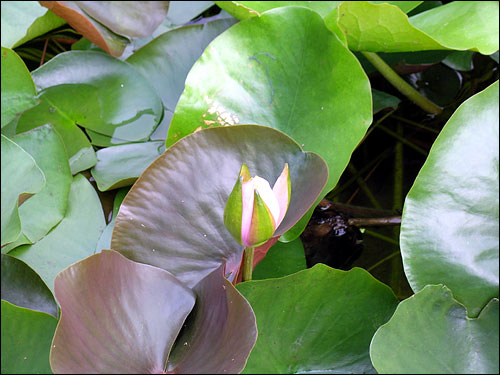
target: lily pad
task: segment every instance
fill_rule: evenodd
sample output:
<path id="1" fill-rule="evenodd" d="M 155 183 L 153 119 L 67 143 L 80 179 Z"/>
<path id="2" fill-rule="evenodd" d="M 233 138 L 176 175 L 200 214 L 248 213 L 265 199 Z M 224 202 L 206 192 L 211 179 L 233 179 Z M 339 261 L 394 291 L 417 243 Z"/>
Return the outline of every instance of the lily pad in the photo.
<path id="1" fill-rule="evenodd" d="M 52 12 L 43 7 L 37 1 L 5 1 L 1 3 L 1 45 L 4 47 L 13 48 L 18 46 L 66 23 L 65 20 L 57 16 Z"/>
<path id="2" fill-rule="evenodd" d="M 2 66 L 1 77 L 1 126 L 2 128 L 15 118 L 16 115 L 33 106 L 37 103 L 35 96 L 36 94 L 35 87 L 30 74 L 26 66 L 20 57 L 15 52 L 10 49 L 1 47 L 1 62 Z M 2 10 L 4 6 L 2 2 Z"/>
<path id="3" fill-rule="evenodd" d="M 80 174 L 74 177 L 69 194 L 67 210 L 64 219 L 48 234 L 34 245 L 23 245 L 12 250 L 9 254 L 23 261 L 36 271 L 52 292 L 54 287 L 54 279 L 57 273 L 73 263 L 93 254 L 98 240 L 105 226 L 104 217 L 99 199 L 96 192 L 89 182 Z"/>
<path id="4" fill-rule="evenodd" d="M 315 201 L 327 180 L 327 167 L 320 157 L 313 153 L 303 152 L 296 142 L 284 134 L 271 128 L 252 125 L 242 125 L 234 127 L 216 127 L 197 132 L 176 143 L 150 165 L 133 186 L 122 204 L 116 220 L 111 247 L 133 260 L 163 268 L 171 272 L 188 286 L 193 287 L 202 279 L 225 262 L 239 264 L 243 249 L 233 238 L 224 226 L 223 215 L 226 202 L 237 178 L 242 164 L 247 164 L 252 175 L 258 175 L 273 183 L 279 176 L 286 161 L 290 169 L 292 191 L 290 204 L 286 215 L 274 236 L 281 235 L 298 221 Z"/>
<path id="5" fill-rule="evenodd" d="M 150 35 L 158 27 L 165 17 L 168 10 L 168 1 L 119 2 L 100 2 L 60 1 L 41 1 L 40 4 L 48 8 L 65 20 L 85 37 L 113 56 L 118 57 L 129 43 L 129 37 Z"/>
<path id="6" fill-rule="evenodd" d="M 499 295 L 499 137 L 498 129 L 499 104 L 498 82 L 470 98 L 460 106 L 449 120 L 436 140 L 405 201 L 402 218 L 400 242 L 405 272 L 412 289 L 417 292 L 429 284 L 445 283 L 452 291 L 456 299 L 467 307 L 469 317 L 475 317 L 488 302 Z"/>
<path id="7" fill-rule="evenodd" d="M 304 248 L 300 238 L 298 238 L 288 243 L 278 242 L 271 247 L 265 256 L 265 258 L 254 267 L 252 278 L 254 280 L 258 280 L 272 278 L 277 278 L 289 275 L 296 272 L 306 269 L 306 262 Z"/>
<path id="8" fill-rule="evenodd" d="M 21 222 L 19 217 L 18 208 L 19 196 L 24 193 L 29 194 L 34 194 L 40 191 L 44 186 L 46 182 L 44 174 L 31 155 L 14 142 L 2 134 L 1 139 L 1 174 L 3 177 L 1 185 L 1 242 L 2 246 L 16 240 L 21 233 Z"/>
<path id="9" fill-rule="evenodd" d="M 52 339 L 55 329 L 58 320 L 51 315 L 42 312 L 36 311 L 16 306 L 2 299 L 1 304 L 1 365 L 2 373 L 23 374 L 47 374 L 51 373 L 49 362 L 49 352 Z"/>
<path id="10" fill-rule="evenodd" d="M 130 141 L 141 141 L 147 139 L 161 119 L 163 109 L 160 99 L 156 94 L 153 88 L 127 63 L 113 58 L 105 54 L 92 51 L 71 51 L 58 55 L 46 64 L 34 71 L 32 75 L 38 90 L 44 90 L 41 96 L 47 96 L 47 100 L 55 107 L 65 112 L 67 116 L 81 126 L 102 134 Z"/>
<path id="11" fill-rule="evenodd" d="M 73 180 L 67 158 L 65 149 L 61 139 L 52 126 L 46 125 L 16 136 L 11 139 L 31 155 L 44 174 L 46 183 L 42 190 L 19 207 L 19 212 L 22 228 L 22 235 L 15 241 L 7 246 L 5 250 L 9 251 L 13 248 L 26 243 L 32 244 L 39 240 L 64 218 L 66 210 L 70 186 Z"/>
<path id="12" fill-rule="evenodd" d="M 91 169 L 91 173 L 95 180 L 100 191 L 105 191 L 132 185 L 140 175 L 164 150 L 164 142 L 151 142 L 137 143 L 108 147 L 97 151 L 97 164 Z"/>
<path id="13" fill-rule="evenodd" d="M 162 373 L 172 345 L 195 302 L 194 294 L 173 276 L 164 270 L 130 261 L 113 250 L 105 250 L 68 267 L 55 278 L 55 295 L 61 306 L 61 318 L 58 324 L 51 349 L 50 360 L 52 370 L 57 373 Z"/>
<path id="14" fill-rule="evenodd" d="M 390 321 L 378 329 L 373 338 L 370 349 L 370 355 L 374 366 L 379 373 L 478 374 L 499 373 L 499 299 L 491 300 L 476 319 L 469 319 L 463 306 L 453 299 L 451 290 L 441 285 L 428 285 L 415 295 L 400 303 Z"/>
<path id="15" fill-rule="evenodd" d="M 188 374 L 199 373 L 229 373 L 236 374 L 241 372 L 254 345 L 257 338 L 257 330 L 254 313 L 250 305 L 229 281 L 223 278 L 223 265 L 210 274 L 197 285 L 193 289 L 197 297 L 195 307 L 186 321 L 181 334 L 178 338 L 170 356 L 167 368 L 167 372 Z"/>
<path id="16" fill-rule="evenodd" d="M 298 6 L 308 8 L 318 13 L 323 17 L 330 13 L 335 8 L 343 1 L 215 1 L 216 4 L 237 19 L 242 20 L 252 17 L 257 17 L 261 16 L 263 12 L 273 9 L 290 6 Z"/>
<path id="17" fill-rule="evenodd" d="M 177 105 L 167 138 L 167 146 L 198 129 L 216 126 L 247 124 L 261 124 L 281 130 L 294 139 L 306 150 L 316 152 L 326 161 L 329 168 L 329 179 L 320 198 L 334 187 L 347 164 L 354 149 L 362 138 L 371 122 L 372 109 L 370 84 L 358 61 L 344 45 L 326 29 L 323 19 L 314 11 L 301 7 L 284 7 L 267 11 L 260 17 L 249 18 L 233 26 L 212 42 L 191 70 L 186 80 L 186 88 Z M 300 234 L 311 215 L 311 210 L 287 238 L 291 241 Z"/>
<path id="18" fill-rule="evenodd" d="M 58 318 L 58 309 L 54 298 L 51 292 L 47 287 L 38 274 L 31 269 L 28 265 L 16 258 L 9 255 L 1 254 L 1 294 L 3 299 L 17 306 L 33 310 L 44 312 Z"/>
<path id="19" fill-rule="evenodd" d="M 384 109 L 389 108 L 393 108 L 393 109 L 397 108 L 401 100 L 394 96 L 378 90 L 372 89 L 373 105 L 373 112 L 374 114 Z"/>
<path id="20" fill-rule="evenodd" d="M 363 269 L 357 268 L 347 271 L 336 270 L 322 264 L 318 264 L 314 267 L 283 278 L 245 282 L 237 285 L 237 289 L 248 299 L 256 315 L 259 336 L 243 373 L 368 373 L 374 373 L 369 356 L 369 346 L 373 335 L 378 328 L 389 320 L 397 305 L 397 301 L 390 288 L 379 282 Z"/>
<path id="21" fill-rule="evenodd" d="M 498 33 L 499 27 L 498 15 L 499 11 L 498 2 L 491 1 L 473 2 L 453 2 L 418 14 L 410 18 L 397 6 L 389 4 L 373 4 L 367 1 L 346 1 L 325 18 L 326 25 L 333 30 L 340 27 L 345 35 L 350 49 L 357 51 L 386 52 L 394 52 L 451 49 L 458 50 L 470 50 L 477 51 L 483 54 L 490 54 L 498 49 L 499 41 Z"/>
<path id="22" fill-rule="evenodd" d="M 113 202 L 113 206 L 112 215 L 111 219 L 101 235 L 97 243 L 95 252 L 97 253 L 104 249 L 111 249 L 111 241 L 112 233 L 114 226 L 115 220 L 122 202 L 129 190 L 127 186 L 126 188 L 122 188 L 118 190 L 116 194 Z"/>
<path id="23" fill-rule="evenodd" d="M 178 100 L 184 89 L 184 83 L 190 69 L 203 52 L 208 44 L 217 36 L 235 23 L 232 19 L 220 19 L 200 25 L 191 25 L 172 30 L 161 35 L 137 51 L 126 60 L 138 70 L 139 70 L 160 96 L 166 111 L 173 113 Z"/>

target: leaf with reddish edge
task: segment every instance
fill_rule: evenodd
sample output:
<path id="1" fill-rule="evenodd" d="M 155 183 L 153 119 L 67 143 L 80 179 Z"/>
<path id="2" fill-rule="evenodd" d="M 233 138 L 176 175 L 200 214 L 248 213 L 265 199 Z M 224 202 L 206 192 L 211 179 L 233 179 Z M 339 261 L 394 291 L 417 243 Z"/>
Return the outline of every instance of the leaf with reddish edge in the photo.
<path id="1" fill-rule="evenodd" d="M 194 286 L 207 275 L 224 263 L 232 270 L 240 263 L 243 247 L 234 240 L 223 224 L 223 214 L 226 203 L 242 164 L 246 164 L 252 172 L 269 181 L 276 181 L 282 170 L 285 162 L 289 164 L 291 181 L 291 198 L 287 214 L 273 236 L 279 236 L 293 226 L 309 209 L 327 182 L 328 170 L 326 164 L 317 154 L 303 151 L 295 141 L 280 131 L 259 125 L 241 125 L 236 127 L 219 127 L 202 130 L 186 137 L 173 145 L 149 166 L 130 190 L 121 207 L 114 228 L 111 247 L 133 260 L 163 268 L 171 272 L 190 287 Z M 229 275 L 232 281 L 236 274 Z"/>
<path id="2" fill-rule="evenodd" d="M 55 280 L 55 295 L 61 306 L 61 315 L 51 347 L 50 362 L 52 370 L 57 373 L 163 373 L 170 350 L 185 320 L 195 303 L 194 294 L 167 271 L 147 265 L 132 262 L 113 250 L 105 250 L 74 264 L 59 273 Z"/>
<path id="3" fill-rule="evenodd" d="M 184 330 L 177 340 L 170 357 L 167 368 L 168 372 L 177 373 L 238 373 L 242 371 L 246 364 L 247 359 L 257 339 L 257 330 L 254 313 L 250 305 L 229 281 L 223 278 L 222 266 L 210 274 L 196 285 L 193 290 L 197 295 L 196 305 L 186 321 Z"/>

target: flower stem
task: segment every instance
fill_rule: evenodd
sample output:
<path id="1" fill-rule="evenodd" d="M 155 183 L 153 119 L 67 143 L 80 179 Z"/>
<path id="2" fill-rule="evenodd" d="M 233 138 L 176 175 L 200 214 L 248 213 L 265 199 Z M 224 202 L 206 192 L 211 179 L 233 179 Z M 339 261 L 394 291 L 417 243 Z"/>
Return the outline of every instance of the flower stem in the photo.
<path id="1" fill-rule="evenodd" d="M 243 267 L 242 280 L 244 281 L 248 281 L 252 280 L 253 265 L 254 253 L 254 248 L 252 247 L 246 247 L 244 251 L 243 260 Z"/>
<path id="2" fill-rule="evenodd" d="M 398 90 L 426 112 L 437 115 L 441 113 L 442 109 L 423 96 L 421 94 L 405 81 L 387 64 L 375 53 L 371 52 L 362 51 L 363 56 Z"/>

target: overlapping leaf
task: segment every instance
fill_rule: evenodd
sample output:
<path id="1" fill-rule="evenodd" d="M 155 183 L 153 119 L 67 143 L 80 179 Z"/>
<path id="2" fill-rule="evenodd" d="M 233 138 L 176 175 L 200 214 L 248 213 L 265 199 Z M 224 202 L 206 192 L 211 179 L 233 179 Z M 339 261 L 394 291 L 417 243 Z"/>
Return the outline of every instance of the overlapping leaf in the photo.
<path id="1" fill-rule="evenodd" d="M 373 338 L 370 349 L 370 355 L 374 366 L 379 373 L 405 373 L 462 374 L 499 373 L 499 306 L 498 299 L 491 300 L 476 319 L 469 319 L 463 306 L 453 299 L 452 291 L 445 286 L 439 285 L 429 285 L 410 298 L 400 303 L 390 321 L 378 329 Z"/>
<path id="2" fill-rule="evenodd" d="M 460 2 L 456 1 L 418 14 L 410 18 L 397 6 L 389 4 L 373 4 L 367 1 L 344 1 L 341 5 L 325 18 L 326 25 L 335 32 L 340 27 L 347 41 L 349 48 L 357 51 L 390 52 L 414 51 L 448 49 L 461 50 L 473 50 L 485 54 L 490 54 L 499 49 L 499 15 L 498 1 L 468 1 Z"/>
<path id="3" fill-rule="evenodd" d="M 3 176 L 1 184 L 1 242 L 2 246 L 16 240 L 19 236 L 22 230 L 18 210 L 18 204 L 29 196 L 19 196 L 24 193 L 32 195 L 40 191 L 44 186 L 46 181 L 43 173 L 31 155 L 14 142 L 2 134 L 1 139 L 1 175 Z"/>
<path id="4" fill-rule="evenodd" d="M 1 367 L 2 373 L 25 374 L 46 374 L 51 373 L 49 363 L 49 353 L 51 342 L 58 320 L 51 315 L 39 311 L 35 311 L 21 307 L 16 306 L 2 299 L 1 304 L 1 346 L 2 350 L 1 363 Z"/>
<path id="5" fill-rule="evenodd" d="M 283 133 L 267 127 L 251 125 L 233 127 L 220 127 L 202 130 L 191 135 L 172 146 L 149 166 L 132 188 L 123 202 L 116 220 L 111 247 L 133 260 L 167 269 L 191 288 L 222 263 L 227 262 L 226 272 L 231 269 L 233 279 L 240 263 L 243 247 L 235 242 L 223 224 L 223 214 L 226 203 L 242 164 L 247 164 L 252 174 L 261 176 L 269 181 L 275 181 L 282 171 L 285 162 L 289 164 L 292 184 L 292 191 L 289 209 L 275 235 L 281 235 L 299 220 L 315 201 L 327 180 L 327 167 L 317 154 L 303 152 L 297 144 Z"/>
<path id="6" fill-rule="evenodd" d="M 379 326 L 387 322 L 397 306 L 397 301 L 391 289 L 377 281 L 364 270 L 356 268 L 347 272 L 334 269 L 319 263 L 311 269 L 305 270 L 292 275 L 277 279 L 246 282 L 237 285 L 238 290 L 247 298 L 256 314 L 259 336 L 243 373 L 359 373 L 374 372 L 369 356 L 369 347 L 372 336 Z"/>
<path id="7" fill-rule="evenodd" d="M 105 226 L 102 208 L 95 190 L 85 178 L 80 174 L 74 177 L 70 190 L 66 213 L 64 219 L 48 234 L 34 245 L 23 245 L 12 250 L 9 254 L 25 262 L 38 273 L 49 289 L 53 290 L 55 276 L 66 267 L 94 253 L 97 242 Z"/>
<path id="8" fill-rule="evenodd" d="M 44 174 L 46 182 L 42 190 L 19 207 L 19 212 L 22 228 L 22 233 L 16 241 L 6 246 L 5 250 L 8 251 L 17 246 L 28 243 L 33 244 L 44 236 L 56 225 L 60 222 L 66 213 L 67 203 L 72 177 L 64 146 L 61 139 L 51 125 L 46 125 L 16 136 L 11 139 L 31 155 Z"/>
<path id="9" fill-rule="evenodd" d="M 465 305 L 470 317 L 476 317 L 489 300 L 499 295 L 499 174 L 498 81 L 461 105 L 447 123 L 436 140 L 425 163 L 406 198 L 403 213 L 400 242 L 406 276 L 414 291 L 419 291 L 428 284 L 443 283 L 451 289 L 456 299 Z"/>
<path id="10" fill-rule="evenodd" d="M 168 134 L 167 146 L 197 129 L 215 126 L 253 123 L 269 126 L 283 131 L 302 145 L 305 150 L 317 152 L 327 162 L 330 174 L 324 193 L 330 191 L 335 185 L 348 162 L 352 152 L 365 133 L 371 121 L 371 97 L 369 81 L 355 57 L 326 28 L 322 18 L 315 12 L 303 7 L 284 7 L 265 12 L 262 16 L 247 19 L 232 27 L 213 41 L 191 70 L 186 80 L 186 88 L 178 103 Z M 286 239 L 290 240 L 297 237 L 305 226 L 312 212 L 307 215 Z"/>
<path id="11" fill-rule="evenodd" d="M 150 34 L 157 28 L 167 15 L 169 1 L 114 2 L 50 1 L 41 1 L 40 3 L 61 17 L 88 39 L 113 56 L 120 56 L 129 42 L 129 37 L 145 36 Z"/>
<path id="12" fill-rule="evenodd" d="M 1 126 L 2 128 L 15 118 L 16 115 L 36 104 L 35 95 L 36 95 L 35 86 L 32 80 L 29 72 L 21 58 L 13 51 L 7 48 L 1 47 L 1 62 L 2 66 L 1 75 Z M 2 2 L 2 8 L 4 6 Z"/>
<path id="13" fill-rule="evenodd" d="M 306 268 L 306 262 L 304 250 L 301 240 L 299 238 L 287 243 L 278 242 L 271 247 L 263 259 L 255 266 L 252 277 L 253 280 L 257 280 L 282 277 L 302 270 Z"/>

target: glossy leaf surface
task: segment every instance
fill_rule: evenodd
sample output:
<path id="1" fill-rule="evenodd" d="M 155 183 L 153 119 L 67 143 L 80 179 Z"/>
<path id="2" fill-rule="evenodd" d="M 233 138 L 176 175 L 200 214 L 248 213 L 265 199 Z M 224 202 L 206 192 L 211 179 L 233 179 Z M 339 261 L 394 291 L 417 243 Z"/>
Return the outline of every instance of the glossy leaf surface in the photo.
<path id="1" fill-rule="evenodd" d="M 415 373 L 454 374 L 497 373 L 499 369 L 499 304 L 498 299 L 491 300 L 476 319 L 469 319 L 463 306 L 453 299 L 452 291 L 445 286 L 439 285 L 428 285 L 422 290 L 400 304 L 391 319 L 376 332 L 371 343 L 370 354 L 373 364 L 379 373 Z"/>
<path id="2" fill-rule="evenodd" d="M 1 293 L 2 299 L 7 301 L 17 306 L 33 310 L 44 312 L 58 318 L 58 313 L 57 305 L 52 294 L 38 274 L 31 269 L 28 265 L 18 259 L 8 255 L 1 254 Z"/>
<path id="3" fill-rule="evenodd" d="M 113 250 L 104 250 L 69 267 L 60 273 L 55 280 L 55 295 L 61 306 L 61 317 L 54 338 L 50 356 L 52 370 L 57 373 L 163 373 L 170 349 L 195 301 L 193 293 L 168 272 L 158 268 L 133 262 Z"/>
<path id="4" fill-rule="evenodd" d="M 43 7 L 36 1 L 3 1 L 1 4 L 1 45 L 4 47 L 13 48 L 39 36 L 66 23 L 66 21 Z"/>
<path id="5" fill-rule="evenodd" d="M 217 5 L 239 20 L 243 20 L 248 18 L 261 16 L 262 13 L 269 10 L 282 7 L 293 6 L 306 7 L 316 12 L 323 17 L 330 13 L 333 9 L 339 5 L 342 1 L 263 1 L 214 1 Z"/>
<path id="6" fill-rule="evenodd" d="M 8 250 L 25 243 L 34 243 L 44 236 L 63 219 L 66 211 L 70 186 L 73 181 L 64 146 L 61 139 L 51 125 L 45 125 L 14 137 L 11 139 L 31 155 L 44 174 L 46 182 L 42 190 L 19 207 L 19 212 L 22 228 L 22 234 L 18 240 L 7 246 Z"/>
<path id="7" fill-rule="evenodd" d="M 379 90 L 372 89 L 373 107 L 373 112 L 374 114 L 384 109 L 389 108 L 393 108 L 393 109 L 397 108 L 401 100 L 396 97 Z"/>
<path id="8" fill-rule="evenodd" d="M 387 322 L 397 306 L 397 300 L 390 289 L 376 280 L 364 270 L 355 268 L 347 272 L 330 268 L 322 264 L 318 264 L 311 268 L 283 278 L 246 282 L 237 285 L 238 290 L 248 299 L 256 315 L 259 334 L 256 345 L 249 358 L 244 373 L 302 373 L 306 372 L 327 373 L 374 373 L 369 356 L 369 347 L 372 336 L 379 326 Z"/>
<path id="9" fill-rule="evenodd" d="M 162 105 L 160 99 L 145 79 L 140 75 L 128 64 L 99 52 L 87 51 L 71 51 L 59 55 L 33 72 L 32 76 L 38 90 L 46 90 L 44 93 L 53 106 L 67 112 L 67 116 L 82 126 L 103 134 L 125 140 L 132 141 L 146 140 L 156 127 L 162 115 Z"/>
<path id="10" fill-rule="evenodd" d="M 1 47 L 1 62 L 2 66 L 1 73 L 1 126 L 2 128 L 10 122 L 19 113 L 33 106 L 37 103 L 35 99 L 36 92 L 35 87 L 30 74 L 26 66 L 20 57 L 15 52 L 10 49 Z M 2 10 L 4 6 L 2 2 Z"/>
<path id="11" fill-rule="evenodd" d="M 125 199 L 116 220 L 111 247 L 133 260 L 161 267 L 171 272 L 191 288 L 225 261 L 239 264 L 243 247 L 235 242 L 223 224 L 223 214 L 227 199 L 243 163 L 255 174 L 274 182 L 282 171 L 284 163 L 289 163 L 292 191 L 290 205 L 286 216 L 274 235 L 281 235 L 299 220 L 314 202 L 325 184 L 327 176 L 327 167 L 317 154 L 303 152 L 294 141 L 283 133 L 267 127 L 251 125 L 233 127 L 218 127 L 197 132 L 173 145 L 149 166 L 134 185 Z"/>
<path id="12" fill-rule="evenodd" d="M 56 318 L 43 312 L 35 311 L 21 307 L 18 307 L 2 299 L 1 304 L 1 365 L 2 373 L 33 374 L 47 374 L 51 373 L 49 363 L 49 352 L 52 339 L 57 322 Z"/>
<path id="13" fill-rule="evenodd" d="M 102 208 L 95 190 L 82 175 L 76 175 L 73 180 L 69 194 L 67 210 L 64 219 L 48 234 L 34 245 L 23 245 L 12 250 L 9 254 L 25 262 L 38 273 L 48 287 L 52 290 L 55 276 L 66 267 L 94 253 L 97 242 L 105 226 Z"/>
<path id="14" fill-rule="evenodd" d="M 197 285 L 193 289 L 197 297 L 195 306 L 191 314 L 186 321 L 182 333 L 178 338 L 169 359 L 167 370 L 176 373 L 192 374 L 197 373 L 234 373 L 240 373 L 244 366 L 257 338 L 257 330 L 254 312 L 246 300 L 227 279 L 223 279 L 222 266 L 210 274 Z"/>
<path id="15" fill-rule="evenodd" d="M 329 168 L 329 179 L 323 193 L 330 191 L 335 185 L 348 162 L 352 152 L 370 125 L 372 108 L 370 86 L 367 78 L 355 57 L 326 28 L 322 18 L 315 12 L 303 7 L 285 7 L 268 11 L 261 16 L 247 19 L 233 26 L 210 44 L 190 72 L 186 80 L 186 88 L 179 101 L 168 133 L 167 146 L 197 129 L 216 126 L 244 124 L 261 124 L 281 130 L 301 144 L 304 150 L 317 152 L 326 162 Z M 304 219 L 289 240 L 297 237 L 305 226 L 310 214 Z"/>
<path id="16" fill-rule="evenodd" d="M 232 19 L 221 19 L 201 25 L 191 25 L 172 30 L 161 35 L 137 51 L 127 59 L 127 62 L 136 67 L 156 90 L 162 101 L 166 112 L 165 116 L 169 124 L 178 100 L 184 89 L 184 83 L 189 71 L 195 62 L 201 55 L 208 44 L 221 33 L 236 22 Z M 167 138 L 165 131 L 163 139 Z"/>
<path id="17" fill-rule="evenodd" d="M 499 177 L 498 82 L 492 85 L 469 99 L 460 106 L 449 120 L 436 140 L 405 201 L 402 220 L 400 243 L 405 272 L 412 289 L 418 291 L 428 284 L 443 283 L 451 289 L 456 299 L 466 306 L 470 317 L 475 317 L 488 301 L 499 295 Z"/>
<path id="18" fill-rule="evenodd" d="M 40 191 L 45 185 L 45 176 L 31 155 L 14 142 L 2 134 L 1 139 L 1 175 L 3 176 L 1 184 L 1 244 L 3 245 L 15 241 L 19 236 L 21 232 L 21 224 L 18 211 L 18 200 L 20 195 L 24 193 L 30 194 L 34 194 Z"/>
<path id="19" fill-rule="evenodd" d="M 367 1 L 344 1 L 336 10 L 326 17 L 325 21 L 328 27 L 332 29 L 340 27 L 345 35 L 350 49 L 357 51 L 388 52 L 414 51 L 448 49 L 478 51 L 484 54 L 489 54 L 499 49 L 499 41 L 498 32 L 499 28 L 498 13 L 499 13 L 498 2 L 492 1 L 475 1 L 451 2 L 443 6 L 437 7 L 409 18 L 403 11 L 394 5 L 388 4 L 372 4 Z"/>
<path id="20" fill-rule="evenodd" d="M 97 164 L 91 169 L 91 173 L 97 184 L 99 190 L 104 191 L 132 185 L 144 170 L 160 155 L 163 150 L 164 142 L 145 142 L 143 143 L 137 143 L 108 147 L 97 151 Z"/>
<path id="21" fill-rule="evenodd" d="M 293 241 L 286 243 L 278 242 L 271 247 L 263 259 L 254 267 L 252 278 L 254 280 L 283 277 L 302 270 L 306 268 L 306 262 L 304 250 L 301 240 L 298 238 Z"/>

